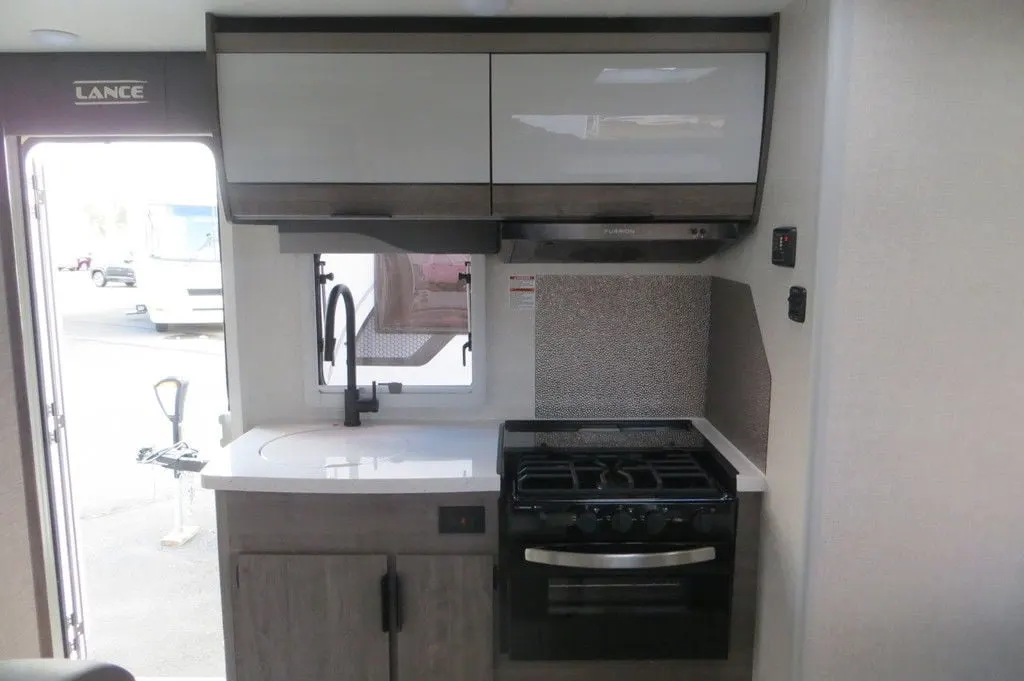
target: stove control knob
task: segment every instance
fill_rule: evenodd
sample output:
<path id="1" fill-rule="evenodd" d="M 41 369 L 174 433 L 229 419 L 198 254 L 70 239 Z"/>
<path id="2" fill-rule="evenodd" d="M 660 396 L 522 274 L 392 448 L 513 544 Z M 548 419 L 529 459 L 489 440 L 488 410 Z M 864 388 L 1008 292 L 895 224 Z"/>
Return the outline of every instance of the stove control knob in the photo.
<path id="1" fill-rule="evenodd" d="M 704 512 L 699 512 L 693 517 L 692 522 L 693 526 L 696 531 L 702 534 L 707 534 L 713 531 L 715 527 L 715 520 L 714 516 Z"/>
<path id="2" fill-rule="evenodd" d="M 647 514 L 645 519 L 646 523 L 646 529 L 649 534 L 654 535 L 658 534 L 664 530 L 667 524 L 668 520 L 664 513 L 656 511 L 654 511 Z"/>
<path id="3" fill-rule="evenodd" d="M 598 527 L 598 517 L 593 512 L 587 511 L 577 515 L 575 522 L 576 527 L 583 532 L 587 534 L 595 532 Z"/>
<path id="4" fill-rule="evenodd" d="M 629 532 L 633 524 L 633 519 L 627 510 L 618 510 L 611 516 L 611 525 L 614 530 L 621 533 Z"/>

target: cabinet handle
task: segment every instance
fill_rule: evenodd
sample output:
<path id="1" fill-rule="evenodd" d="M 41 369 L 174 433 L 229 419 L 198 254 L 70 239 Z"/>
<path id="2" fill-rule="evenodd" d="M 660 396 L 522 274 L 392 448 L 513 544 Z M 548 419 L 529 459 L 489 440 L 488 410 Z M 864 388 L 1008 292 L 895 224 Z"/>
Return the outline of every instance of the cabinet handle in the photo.
<path id="1" fill-rule="evenodd" d="M 390 633 L 391 627 L 390 628 L 391 592 L 390 584 L 391 578 L 389 574 L 385 574 L 380 581 L 381 602 L 382 624 L 382 631 L 386 633 Z"/>
<path id="2" fill-rule="evenodd" d="M 385 210 L 357 210 L 336 211 L 330 214 L 332 218 L 364 218 L 371 219 L 375 218 L 382 219 L 395 217 L 392 212 Z"/>
<path id="3" fill-rule="evenodd" d="M 402 632 L 404 620 L 401 578 L 397 573 L 394 577 L 394 591 L 396 622 L 396 630 L 398 633 Z"/>
<path id="4" fill-rule="evenodd" d="M 643 206 L 633 210 L 629 207 L 621 207 L 595 212 L 591 217 L 596 220 L 649 220 L 657 217 Z"/>

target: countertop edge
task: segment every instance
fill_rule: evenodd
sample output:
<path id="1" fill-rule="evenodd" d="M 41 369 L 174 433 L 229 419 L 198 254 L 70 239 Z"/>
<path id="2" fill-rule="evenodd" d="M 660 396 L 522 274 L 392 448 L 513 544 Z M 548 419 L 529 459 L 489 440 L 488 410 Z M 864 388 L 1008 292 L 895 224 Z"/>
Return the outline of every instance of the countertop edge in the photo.
<path id="1" fill-rule="evenodd" d="M 268 476 L 230 475 L 216 472 L 207 473 L 205 469 L 200 474 L 202 488 L 215 491 L 236 492 L 313 494 L 438 494 L 500 491 L 500 477 L 496 474 L 461 478 L 341 479 L 286 476 L 276 477 Z M 736 484 L 738 493 L 761 493 L 767 491 L 767 480 L 765 474 L 727 438 L 705 418 L 691 417 L 693 425 L 737 471 Z M 239 445 L 249 446 L 245 439 L 258 437 L 257 432 L 295 432 L 324 425 L 304 422 L 304 424 L 285 424 L 253 428 L 225 448 L 224 456 L 245 456 L 231 449 Z M 479 426 L 491 425 L 492 421 L 480 421 Z M 473 427 L 474 422 L 458 424 Z M 429 428 L 430 423 L 418 424 Z M 497 432 L 495 432 L 495 448 L 497 445 Z M 214 460 L 206 468 L 215 465 Z"/>
<path id="2" fill-rule="evenodd" d="M 737 470 L 737 492 L 767 492 L 767 480 L 765 474 L 727 438 L 705 418 L 692 418 L 691 420 L 696 428 L 719 452 Z"/>
<path id="3" fill-rule="evenodd" d="M 202 478 L 202 488 L 217 492 L 283 493 L 290 494 L 444 494 L 486 492 L 499 493 L 500 479 L 496 476 L 492 478 L 452 479 L 441 478 L 360 480 L 248 477 L 220 477 L 212 476 Z"/>

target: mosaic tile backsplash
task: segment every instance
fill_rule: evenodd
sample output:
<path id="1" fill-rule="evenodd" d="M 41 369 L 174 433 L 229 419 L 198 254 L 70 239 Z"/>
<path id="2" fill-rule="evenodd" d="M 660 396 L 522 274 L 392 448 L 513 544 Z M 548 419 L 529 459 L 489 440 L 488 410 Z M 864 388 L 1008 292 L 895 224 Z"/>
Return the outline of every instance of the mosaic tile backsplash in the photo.
<path id="1" fill-rule="evenodd" d="M 536 321 L 536 417 L 541 418 L 614 418 L 704 416 L 708 370 L 711 294 L 710 276 L 649 275 L 586 276 L 570 275 L 546 275 L 537 278 Z"/>

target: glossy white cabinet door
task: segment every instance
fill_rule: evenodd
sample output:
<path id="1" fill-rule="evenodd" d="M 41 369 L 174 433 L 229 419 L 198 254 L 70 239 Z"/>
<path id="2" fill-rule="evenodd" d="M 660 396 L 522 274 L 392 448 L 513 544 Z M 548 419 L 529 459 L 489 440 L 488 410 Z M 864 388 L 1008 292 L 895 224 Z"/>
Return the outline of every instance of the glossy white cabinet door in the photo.
<path id="1" fill-rule="evenodd" d="M 489 94 L 489 55 L 435 54 L 224 54 L 217 56 L 219 114 L 228 182 L 281 183 L 486 183 L 490 181 Z"/>
<path id="2" fill-rule="evenodd" d="M 756 183 L 760 157 L 766 78 L 766 54 L 574 54 L 570 55 L 493 55 L 492 64 L 493 181 L 501 184 L 620 183 Z"/>

